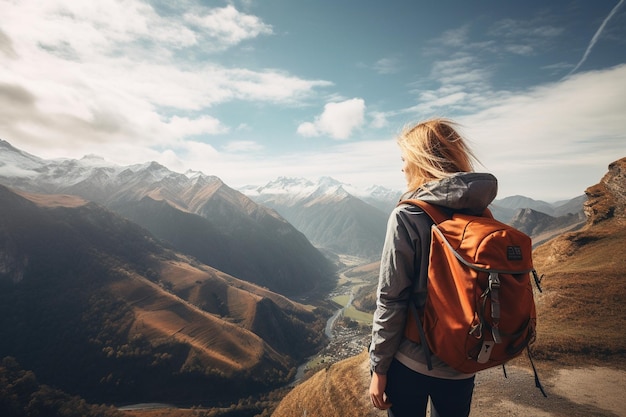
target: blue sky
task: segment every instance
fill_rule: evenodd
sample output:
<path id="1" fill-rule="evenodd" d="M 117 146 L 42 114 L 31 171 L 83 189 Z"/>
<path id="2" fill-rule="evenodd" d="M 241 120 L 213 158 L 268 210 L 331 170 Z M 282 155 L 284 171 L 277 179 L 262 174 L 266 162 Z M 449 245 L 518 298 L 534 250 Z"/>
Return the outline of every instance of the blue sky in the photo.
<path id="1" fill-rule="evenodd" d="M 0 137 L 19 148 L 45 158 L 78 158 L 90 153 L 124 165 L 155 160 L 176 171 L 198 170 L 219 177 L 232 187 L 263 184 L 280 176 L 315 178 L 326 176 L 363 188 L 376 184 L 400 190 L 405 187 L 395 135 L 406 125 L 437 115 L 458 120 L 482 164 L 478 169 L 495 173 L 501 183 L 498 198 L 519 194 L 550 201 L 572 198 L 599 181 L 611 162 L 626 155 L 626 7 L 623 0 L 570 0 L 510 2 L 498 1 L 440 1 L 436 2 L 351 0 L 142 1 L 0 0 Z"/>

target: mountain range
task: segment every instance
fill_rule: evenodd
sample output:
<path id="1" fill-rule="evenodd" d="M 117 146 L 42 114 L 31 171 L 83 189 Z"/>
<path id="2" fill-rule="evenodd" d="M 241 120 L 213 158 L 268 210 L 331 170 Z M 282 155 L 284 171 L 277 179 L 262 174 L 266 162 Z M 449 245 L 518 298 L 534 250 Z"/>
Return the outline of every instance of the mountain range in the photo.
<path id="1" fill-rule="evenodd" d="M 394 193 L 390 191 L 382 194 L 367 194 L 367 199 L 375 205 L 369 204 L 348 191 L 349 187 L 327 176 L 316 183 L 306 179 L 282 177 L 263 186 L 257 187 L 248 187 L 242 190 L 245 194 L 258 203 L 273 209 L 306 235 L 313 244 L 333 254 L 344 254 L 369 259 L 380 256 L 385 233 L 387 213 L 376 207 L 393 206 Z"/>
<path id="2" fill-rule="evenodd" d="M 176 173 L 154 162 L 125 167 L 115 166 L 93 155 L 77 160 L 44 160 L 14 148 L 8 142 L 0 140 L 0 183 L 33 192 L 72 194 L 102 204 L 147 228 L 158 237 L 197 257 L 202 261 L 226 272 L 284 293 L 311 290 L 305 284 L 315 282 L 307 272 L 299 273 L 296 281 L 286 278 L 295 268 L 280 267 L 271 261 L 277 255 L 268 256 L 263 252 L 275 247 L 278 254 L 293 254 L 294 263 L 328 271 L 319 256 L 298 256 L 300 249 L 310 242 L 336 265 L 341 263 L 336 255 L 347 255 L 373 261 L 380 255 L 388 214 L 398 201 L 401 192 L 374 185 L 365 191 L 327 177 L 314 182 L 308 179 L 281 177 L 264 185 L 251 185 L 234 190 L 215 177 L 198 172 Z M 514 225 L 533 237 L 537 244 L 565 231 L 574 230 L 584 224 L 582 205 L 586 198 L 582 195 L 571 200 L 549 203 L 522 196 L 513 196 L 495 200 L 490 207 L 497 220 Z M 244 248 L 249 257 L 234 259 L 230 247 Z M 286 233 L 294 238 L 289 243 L 280 248 L 281 237 Z M 304 235 L 305 239 L 297 236 L 296 230 Z"/>
<path id="3" fill-rule="evenodd" d="M 281 387 L 293 378 L 298 363 L 323 347 L 326 342 L 323 330 L 331 311 L 325 307 L 324 296 L 336 281 L 335 266 L 298 231 L 275 212 L 256 203 L 212 176 L 176 174 L 155 163 L 126 167 L 111 166 L 92 156 L 78 160 L 43 160 L 0 141 L 0 193 L 0 357 L 12 356 L 23 368 L 31 370 L 45 383 L 94 402 L 165 401 L 184 403 L 232 404 L 240 398 Z M 313 304 L 300 304 L 292 298 L 309 299 Z"/>
<path id="4" fill-rule="evenodd" d="M 115 166 L 95 156 L 73 159 L 46 160 L 22 151 L 0 139 L 0 357 L 13 356 L 24 369 L 34 370 L 42 381 L 93 402 L 148 401 L 203 402 L 218 406 L 283 385 L 292 380 L 296 365 L 325 345 L 324 324 L 332 312 L 325 298 L 336 282 L 343 255 L 374 262 L 380 254 L 388 212 L 396 205 L 400 192 L 377 187 L 361 191 L 326 177 L 317 182 L 301 179 L 280 178 L 267 184 L 235 190 L 216 177 L 197 172 L 176 173 L 154 162 L 129 166 Z M 494 201 L 493 212 L 544 238 L 581 227 L 582 198 L 553 205 L 521 197 Z"/>
<path id="5" fill-rule="evenodd" d="M 74 195 L 99 204 L 137 223 L 168 244 L 184 253 L 195 256 L 198 260 L 236 277 L 264 286 L 280 293 L 300 296 L 332 286 L 335 267 L 309 241 L 305 236 L 274 211 L 255 203 L 240 192 L 229 187 L 216 177 L 197 173 L 181 174 L 173 172 L 155 162 L 124 167 L 108 164 L 99 158 L 91 156 L 78 160 L 44 160 L 14 148 L 7 141 L 0 141 L 0 183 L 16 189 L 37 193 Z"/>
<path id="6" fill-rule="evenodd" d="M 249 186 L 241 188 L 242 192 L 258 203 L 273 209 L 306 235 L 309 240 L 319 248 L 326 250 L 333 254 L 342 254 L 359 257 L 365 260 L 375 260 L 380 256 L 388 215 L 400 199 L 402 192 L 374 186 L 366 190 L 360 190 L 327 177 L 316 182 L 303 178 L 281 177 L 262 186 Z M 514 196 L 494 200 L 490 207 L 495 218 L 518 228 L 533 238 L 535 246 L 558 234 L 582 227 L 585 222 L 583 207 L 586 196 L 582 195 L 570 200 L 550 203 L 521 196 Z"/>

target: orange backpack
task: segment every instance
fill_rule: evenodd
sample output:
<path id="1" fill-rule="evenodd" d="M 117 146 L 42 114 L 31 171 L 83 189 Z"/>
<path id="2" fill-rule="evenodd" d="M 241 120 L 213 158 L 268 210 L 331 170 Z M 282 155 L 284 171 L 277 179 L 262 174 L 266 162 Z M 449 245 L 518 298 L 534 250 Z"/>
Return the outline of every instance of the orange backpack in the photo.
<path id="1" fill-rule="evenodd" d="M 432 368 L 430 357 L 431 352 L 453 368 L 463 373 L 471 373 L 502 364 L 521 354 L 525 348 L 532 363 L 528 346 L 534 342 L 536 334 L 536 314 L 531 275 L 539 289 L 540 280 L 532 265 L 532 243 L 530 237 L 510 226 L 495 220 L 487 209 L 480 217 L 455 212 L 451 217 L 435 206 L 419 200 L 406 200 L 401 202 L 419 206 L 434 222 L 432 228 L 428 270 L 427 293 L 425 305 L 419 309 L 411 301 L 405 332 L 407 338 L 417 343 L 423 340 L 429 368 Z M 538 388 L 545 394 L 540 384 L 535 369 L 535 381 Z"/>

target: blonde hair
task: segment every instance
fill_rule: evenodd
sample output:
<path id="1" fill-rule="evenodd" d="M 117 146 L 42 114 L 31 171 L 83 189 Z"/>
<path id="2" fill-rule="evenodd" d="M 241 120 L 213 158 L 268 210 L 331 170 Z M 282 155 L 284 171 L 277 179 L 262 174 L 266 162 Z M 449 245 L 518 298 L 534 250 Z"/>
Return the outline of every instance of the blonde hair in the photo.
<path id="1" fill-rule="evenodd" d="M 469 172 L 473 171 L 476 159 L 466 142 L 455 129 L 456 123 L 444 118 L 434 118 L 405 128 L 397 138 L 397 142 L 402 152 L 402 156 L 405 162 L 405 173 L 407 177 L 409 191 L 414 191 L 427 182 L 446 178 L 457 172 Z"/>

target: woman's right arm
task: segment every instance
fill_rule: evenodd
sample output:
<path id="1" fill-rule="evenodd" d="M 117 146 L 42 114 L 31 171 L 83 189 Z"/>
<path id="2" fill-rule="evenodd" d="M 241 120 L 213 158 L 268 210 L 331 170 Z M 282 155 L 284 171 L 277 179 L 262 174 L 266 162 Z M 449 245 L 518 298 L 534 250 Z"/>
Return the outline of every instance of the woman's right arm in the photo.
<path id="1" fill-rule="evenodd" d="M 388 399 L 385 393 L 386 383 L 387 385 L 387 378 L 386 374 L 379 374 L 375 372 L 372 375 L 369 392 L 371 401 L 373 406 L 379 409 L 385 410 L 391 407 L 392 403 L 388 401 Z"/>

